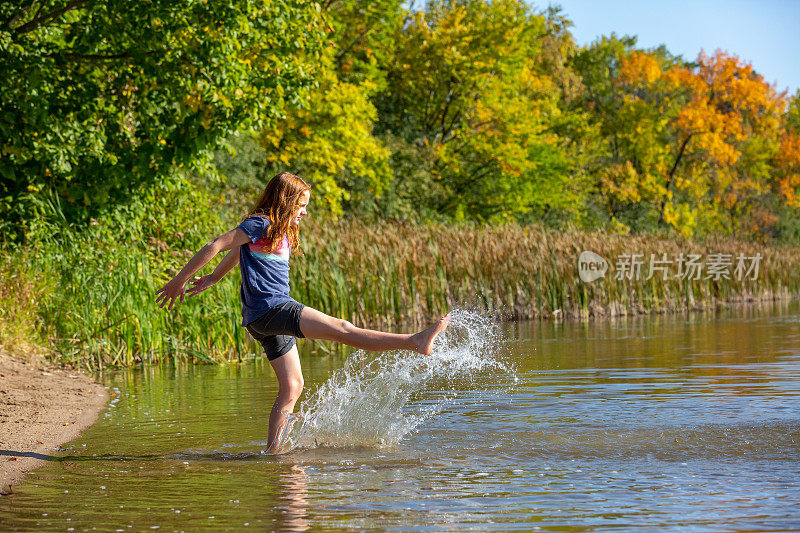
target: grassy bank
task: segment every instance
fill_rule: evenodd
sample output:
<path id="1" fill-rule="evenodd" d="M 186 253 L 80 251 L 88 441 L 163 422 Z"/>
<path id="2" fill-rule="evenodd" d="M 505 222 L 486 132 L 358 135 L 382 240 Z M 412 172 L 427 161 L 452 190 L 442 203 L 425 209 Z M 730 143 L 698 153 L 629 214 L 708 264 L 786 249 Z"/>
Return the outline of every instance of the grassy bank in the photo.
<path id="1" fill-rule="evenodd" d="M 669 237 L 615 235 L 602 233 L 566 232 L 516 226 L 478 228 L 388 223 L 366 225 L 356 219 L 333 222 L 309 220 L 303 227 L 303 255 L 292 257 L 292 295 L 301 302 L 360 325 L 376 327 L 425 323 L 455 305 L 472 305 L 514 319 L 610 316 L 711 307 L 723 302 L 786 298 L 799 292 L 800 247 L 771 247 L 730 239 L 687 241 Z M 32 346 L 48 350 L 56 360 L 73 362 L 88 368 L 156 362 L 167 359 L 210 361 L 239 359 L 259 353 L 240 325 L 239 274 L 235 271 L 218 285 L 170 312 L 156 308 L 154 293 L 210 235 L 207 227 L 196 227 L 196 239 L 181 233 L 150 235 L 135 232 L 123 238 L 100 239 L 90 232 L 61 235 L 61 239 L 33 247 L 3 251 L 0 255 L 0 344 L 12 349 Z M 667 281 L 659 273 L 646 281 L 650 253 L 676 260 L 679 254 L 731 254 L 730 279 L 709 279 L 704 268 L 699 279 L 680 279 L 674 265 Z M 578 255 L 588 249 L 605 258 L 612 265 L 604 277 L 588 284 L 578 278 Z M 643 254 L 642 278 L 616 280 L 616 261 L 623 254 Z M 733 270 L 739 253 L 749 256 L 762 255 L 756 279 L 738 279 Z"/>

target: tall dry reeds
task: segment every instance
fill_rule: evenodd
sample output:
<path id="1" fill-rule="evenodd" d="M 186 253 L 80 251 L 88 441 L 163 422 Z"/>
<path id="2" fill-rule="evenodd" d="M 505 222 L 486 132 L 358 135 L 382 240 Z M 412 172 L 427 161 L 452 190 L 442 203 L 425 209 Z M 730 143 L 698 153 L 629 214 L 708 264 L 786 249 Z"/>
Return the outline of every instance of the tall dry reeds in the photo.
<path id="1" fill-rule="evenodd" d="M 475 227 L 423 226 L 402 222 L 366 226 L 358 220 L 343 220 L 336 223 L 310 224 L 304 231 L 306 256 L 293 258 L 293 293 L 297 299 L 357 323 L 380 327 L 396 322 L 423 323 L 461 302 L 499 312 L 512 319 L 607 316 L 695 309 L 727 302 L 782 298 L 798 293 L 800 282 L 797 273 L 800 266 L 800 247 L 771 247 L 725 237 L 701 242 L 649 235 L 632 236 L 598 232 L 554 231 L 532 226 Z M 593 251 L 610 262 L 609 272 L 602 278 L 587 284 L 579 278 L 577 264 L 581 251 Z M 698 254 L 704 266 L 699 279 L 678 276 L 678 255 Z M 749 258 L 761 254 L 757 279 L 737 279 L 734 270 L 739 253 Z M 616 263 L 625 255 L 641 254 L 641 276 L 617 279 Z M 728 269 L 728 279 L 709 277 L 705 269 L 712 254 L 729 254 L 733 263 Z M 659 271 L 647 280 L 651 254 L 674 262 L 665 281 Z"/>

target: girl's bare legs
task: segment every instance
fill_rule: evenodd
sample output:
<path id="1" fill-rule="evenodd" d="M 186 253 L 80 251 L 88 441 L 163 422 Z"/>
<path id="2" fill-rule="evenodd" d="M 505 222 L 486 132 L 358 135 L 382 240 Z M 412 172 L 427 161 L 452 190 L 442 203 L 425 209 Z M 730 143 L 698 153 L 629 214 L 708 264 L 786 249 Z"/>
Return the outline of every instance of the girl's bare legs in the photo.
<path id="1" fill-rule="evenodd" d="M 303 307 L 300 320 L 300 329 L 307 338 L 337 341 L 358 348 L 374 351 L 397 349 L 408 349 L 427 355 L 431 352 L 434 339 L 447 327 L 450 319 L 449 314 L 425 330 L 414 334 L 397 334 L 359 328 L 347 321 L 335 318 L 309 307 Z M 279 392 L 269 417 L 268 442 L 267 451 L 271 451 L 283 429 L 287 420 L 302 392 L 304 383 L 296 344 L 289 352 L 270 362 L 279 383 Z"/>
<path id="2" fill-rule="evenodd" d="M 354 347 L 371 351 L 379 351 L 397 349 L 406 349 L 427 355 L 431 352 L 434 339 L 447 327 L 450 319 L 450 314 L 443 317 L 436 323 L 425 330 L 414 334 L 400 334 L 383 332 L 360 328 L 345 320 L 332 317 L 312 308 L 305 306 L 302 311 L 299 324 L 301 332 L 308 338 L 337 341 Z"/>
<path id="3" fill-rule="evenodd" d="M 296 344 L 291 350 L 282 356 L 270 361 L 279 383 L 279 392 L 269 417 L 269 422 L 267 451 L 271 451 L 287 420 L 302 392 L 304 383 Z"/>

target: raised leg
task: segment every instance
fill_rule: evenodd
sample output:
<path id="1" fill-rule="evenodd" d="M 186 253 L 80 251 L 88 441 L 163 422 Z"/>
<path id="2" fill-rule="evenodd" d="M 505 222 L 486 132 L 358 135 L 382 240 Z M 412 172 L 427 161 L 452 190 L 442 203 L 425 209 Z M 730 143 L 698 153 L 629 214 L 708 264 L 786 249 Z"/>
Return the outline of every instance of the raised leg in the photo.
<path id="1" fill-rule="evenodd" d="M 287 420 L 302 392 L 304 383 L 296 344 L 290 351 L 278 358 L 270 361 L 272 367 L 278 380 L 279 386 L 278 396 L 270 413 L 269 420 L 267 451 L 271 451 Z"/>
<path id="2" fill-rule="evenodd" d="M 359 328 L 348 321 L 332 317 L 312 308 L 305 306 L 302 311 L 300 319 L 300 329 L 307 338 L 337 341 L 358 348 L 371 351 L 380 351 L 398 349 L 406 349 L 427 355 L 431 352 L 434 339 L 447 327 L 450 319 L 450 314 L 443 317 L 435 324 L 423 331 L 413 334 L 399 334 Z"/>

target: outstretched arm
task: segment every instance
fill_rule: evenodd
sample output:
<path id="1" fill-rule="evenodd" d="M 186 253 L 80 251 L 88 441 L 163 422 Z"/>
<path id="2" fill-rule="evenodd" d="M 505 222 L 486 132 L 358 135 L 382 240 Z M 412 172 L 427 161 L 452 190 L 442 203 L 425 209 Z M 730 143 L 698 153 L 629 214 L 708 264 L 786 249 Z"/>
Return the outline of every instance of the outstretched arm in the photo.
<path id="1" fill-rule="evenodd" d="M 175 277 L 162 287 L 156 291 L 158 295 L 156 302 L 161 309 L 168 304 L 170 311 L 179 297 L 181 304 L 184 300 L 186 282 L 199 270 L 221 251 L 230 250 L 243 244 L 251 242 L 248 236 L 238 227 L 213 240 L 201 248 Z"/>
<path id="2" fill-rule="evenodd" d="M 201 277 L 196 277 L 188 282 L 193 286 L 185 292 L 190 298 L 211 287 L 225 276 L 232 268 L 238 264 L 239 260 L 239 250 L 234 247 L 217 266 L 212 273 Z"/>

